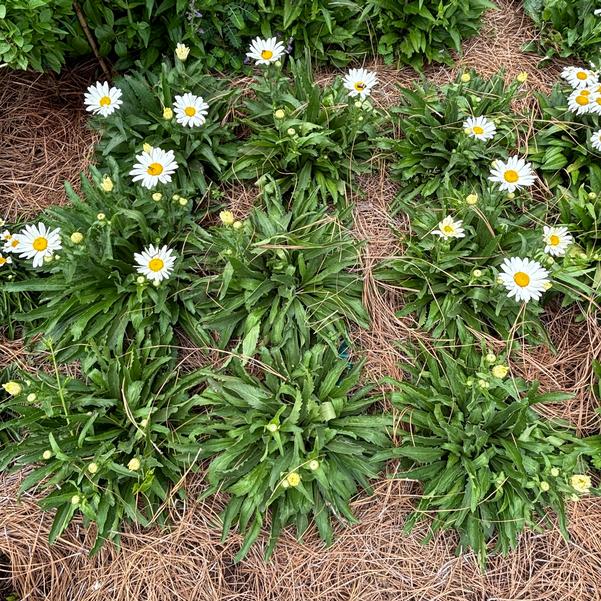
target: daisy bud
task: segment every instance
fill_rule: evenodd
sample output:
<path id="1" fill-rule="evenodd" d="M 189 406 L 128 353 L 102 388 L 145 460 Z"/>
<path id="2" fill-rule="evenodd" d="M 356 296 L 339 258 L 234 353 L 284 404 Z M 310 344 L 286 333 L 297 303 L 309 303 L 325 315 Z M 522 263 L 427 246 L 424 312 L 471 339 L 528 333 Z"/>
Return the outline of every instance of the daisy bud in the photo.
<path id="1" fill-rule="evenodd" d="M 230 211 L 221 211 L 219 215 L 220 220 L 221 220 L 224 225 L 231 225 L 234 223 L 235 219 L 233 213 Z"/>
<path id="2" fill-rule="evenodd" d="M 509 368 L 505 365 L 500 364 L 495 366 L 492 369 L 492 375 L 497 378 L 502 379 L 506 377 L 509 371 Z"/>
<path id="3" fill-rule="evenodd" d="M 313 471 L 316 471 L 318 468 L 319 470 L 320 465 L 319 461 L 315 460 L 311 460 L 308 465 L 309 469 Z"/>
<path id="4" fill-rule="evenodd" d="M 585 252 L 580 252 L 578 256 L 581 260 L 587 260 L 588 258 L 588 257 Z"/>
<path id="5" fill-rule="evenodd" d="M 358 118 L 358 121 L 361 122 L 365 119 L 364 118 L 361 114 Z"/>
<path id="6" fill-rule="evenodd" d="M 543 286 L 545 290 L 547 290 L 551 289 L 553 285 L 552 282 L 545 282 Z"/>
<path id="7" fill-rule="evenodd" d="M 79 504 L 81 500 L 80 496 L 76 494 L 71 497 L 71 504 L 73 505 L 77 505 Z"/>
<path id="8" fill-rule="evenodd" d="M 465 128 L 464 131 L 465 134 L 468 135 L 473 132 L 472 131 L 470 128 Z"/>
<path id="9" fill-rule="evenodd" d="M 27 401 L 31 403 L 33 402 L 37 399 L 37 395 L 34 393 L 30 393 L 27 397 Z"/>
<path id="10" fill-rule="evenodd" d="M 497 358 L 496 355 L 492 353 L 488 353 L 485 358 L 485 360 L 487 363 L 491 363 L 491 364 L 495 362 Z"/>
<path id="11" fill-rule="evenodd" d="M 540 487 L 541 491 L 545 492 L 549 491 L 550 487 L 549 483 L 545 481 L 541 481 L 540 483 Z"/>
<path id="12" fill-rule="evenodd" d="M 188 203 L 188 199 L 184 198 L 180 198 L 179 201 L 178 200 L 180 206 L 184 206 Z"/>
<path id="13" fill-rule="evenodd" d="M 473 277 L 478 278 L 482 276 L 482 271 L 479 269 L 475 269 L 473 272 Z"/>
<path id="14" fill-rule="evenodd" d="M 465 200 L 468 205 L 474 205 L 478 203 L 478 195 L 476 194 L 471 194 L 467 196 Z"/>
<path id="15" fill-rule="evenodd" d="M 22 386 L 18 383 L 14 381 L 10 381 L 5 383 L 2 385 L 3 388 L 9 395 L 14 396 L 19 395 L 22 391 Z"/>
<path id="16" fill-rule="evenodd" d="M 474 380 L 472 377 L 468 377 L 466 381 L 466 385 L 470 387 L 473 386 Z"/>
<path id="17" fill-rule="evenodd" d="M 278 431 L 279 427 L 277 424 L 273 423 L 269 423 L 266 427 L 266 428 L 269 432 L 274 433 Z"/>
<path id="18" fill-rule="evenodd" d="M 478 382 L 478 386 L 483 389 L 485 389 L 489 387 L 489 383 L 484 380 L 480 379 Z"/>
<path id="19" fill-rule="evenodd" d="M 98 213 L 96 217 L 98 221 L 102 221 L 106 219 L 106 215 L 103 213 Z"/>
<path id="20" fill-rule="evenodd" d="M 142 428 L 146 428 L 148 424 L 148 420 L 149 419 L 145 418 L 141 420 L 140 425 Z"/>
<path id="21" fill-rule="evenodd" d="M 160 201 L 162 198 L 162 193 L 158 192 L 156 192 L 152 194 L 152 199 L 156 202 Z"/>
<path id="22" fill-rule="evenodd" d="M 354 104 L 355 107 L 358 108 L 362 108 L 362 102 L 358 101 L 357 100 Z"/>
<path id="23" fill-rule="evenodd" d="M 101 189 L 107 193 L 112 191 L 114 187 L 114 185 L 111 179 L 108 175 L 105 175 L 102 180 L 101 185 Z"/>
<path id="24" fill-rule="evenodd" d="M 499 275 L 496 279 L 496 283 L 499 284 L 503 284 L 503 280 Z"/>
<path id="25" fill-rule="evenodd" d="M 275 111 L 274 116 L 277 119 L 283 119 L 285 116 L 286 115 L 284 110 L 283 109 L 279 109 Z"/>
<path id="26" fill-rule="evenodd" d="M 282 488 L 286 489 L 290 486 L 286 479 L 281 483 Z"/>
<path id="27" fill-rule="evenodd" d="M 144 143 L 143 146 L 143 151 L 147 153 L 150 153 L 153 149 L 153 148 L 150 144 L 146 143 Z"/>
<path id="28" fill-rule="evenodd" d="M 288 128 L 287 133 L 290 136 L 294 136 L 296 134 L 296 130 L 293 128 Z"/>
<path id="29" fill-rule="evenodd" d="M 178 201 L 181 198 L 179 194 L 175 194 L 172 196 L 172 200 L 174 201 Z"/>
<path id="30" fill-rule="evenodd" d="M 520 72 L 517 76 L 517 78 L 516 78 L 519 83 L 524 83 L 527 81 L 528 77 L 528 73 L 526 72 Z"/>
<path id="31" fill-rule="evenodd" d="M 156 280 L 155 279 L 152 283 L 155 288 L 158 288 L 160 285 L 160 281 Z"/>
<path id="32" fill-rule="evenodd" d="M 277 68 L 280 68 L 282 65 L 281 60 L 280 62 L 279 60 L 274 63 Z"/>
<path id="33" fill-rule="evenodd" d="M 88 472 L 91 474 L 96 474 L 98 470 L 99 469 L 97 464 L 95 463 L 90 463 L 87 467 Z"/>
<path id="34" fill-rule="evenodd" d="M 137 471 L 140 469 L 141 465 L 140 460 L 136 458 L 132 458 L 128 463 L 127 468 L 131 471 Z"/>
<path id="35" fill-rule="evenodd" d="M 290 472 L 287 477 L 286 480 L 291 487 L 295 487 L 299 485 L 301 480 L 301 479 L 300 475 L 296 472 Z"/>
<path id="36" fill-rule="evenodd" d="M 50 459 L 53 455 L 52 451 L 48 450 L 45 450 L 42 456 L 44 460 L 46 460 Z"/>
<path id="37" fill-rule="evenodd" d="M 190 52 L 190 48 L 184 44 L 180 43 L 179 42 L 176 46 L 175 53 L 178 59 L 182 61 L 183 63 L 187 59 Z"/>
<path id="38" fill-rule="evenodd" d="M 145 283 L 146 282 L 146 278 L 143 276 L 138 276 L 136 279 L 137 284 L 141 285 Z"/>
<path id="39" fill-rule="evenodd" d="M 588 194 L 588 198 L 591 200 L 595 200 L 597 198 L 597 194 L 593 192 L 591 192 Z"/>
<path id="40" fill-rule="evenodd" d="M 171 120 L 173 117 L 173 112 L 171 108 L 170 107 L 166 107 L 163 111 L 163 118 L 166 120 Z"/>
<path id="41" fill-rule="evenodd" d="M 555 468 L 552 468 L 550 472 L 552 477 L 558 477 L 560 473 L 560 471 L 558 468 L 554 467 Z"/>
<path id="42" fill-rule="evenodd" d="M 510 201 L 511 200 L 515 199 L 515 193 L 511 192 L 513 193 L 508 193 L 507 197 Z"/>
<path id="43" fill-rule="evenodd" d="M 53 255 L 45 255 L 43 259 L 44 263 L 51 263 L 53 260 Z"/>
<path id="44" fill-rule="evenodd" d="M 75 244 L 80 244 L 83 240 L 83 234 L 80 232 L 73 232 L 70 237 L 70 240 Z"/>
<path id="45" fill-rule="evenodd" d="M 233 228 L 237 230 L 243 227 L 243 223 L 240 221 L 235 221 L 233 224 Z"/>
<path id="46" fill-rule="evenodd" d="M 466 83 L 470 82 L 471 78 L 471 76 L 467 73 L 463 73 L 461 76 L 461 82 Z"/>

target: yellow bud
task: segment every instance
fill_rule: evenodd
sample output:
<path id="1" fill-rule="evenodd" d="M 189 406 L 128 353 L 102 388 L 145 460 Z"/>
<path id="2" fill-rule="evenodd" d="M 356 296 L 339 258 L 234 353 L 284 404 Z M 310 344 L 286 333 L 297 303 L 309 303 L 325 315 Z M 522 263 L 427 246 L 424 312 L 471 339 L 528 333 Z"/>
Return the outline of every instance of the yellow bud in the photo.
<path id="1" fill-rule="evenodd" d="M 585 494 L 589 492 L 591 487 L 591 479 L 589 476 L 582 474 L 576 474 L 571 477 L 570 482 L 572 486 L 577 492 Z"/>
<path id="2" fill-rule="evenodd" d="M 141 465 L 140 460 L 136 458 L 133 458 L 129 461 L 127 466 L 129 470 L 133 471 L 137 471 L 140 469 Z"/>
<path id="3" fill-rule="evenodd" d="M 141 285 L 142 283 L 143 285 L 146 281 L 146 278 L 143 276 L 139 276 L 136 278 L 136 282 Z"/>
<path id="4" fill-rule="evenodd" d="M 27 401 L 30 402 L 34 402 L 37 398 L 36 394 L 34 393 L 30 393 L 27 397 Z"/>
<path id="5" fill-rule="evenodd" d="M 91 474 L 96 474 L 98 470 L 99 469 L 97 464 L 95 463 L 90 463 L 87 467 L 88 472 Z"/>
<path id="6" fill-rule="evenodd" d="M 106 216 L 104 213 L 98 213 L 97 215 L 97 219 L 98 221 L 102 221 L 105 220 Z"/>
<path id="7" fill-rule="evenodd" d="M 296 134 L 296 130 L 293 128 L 288 128 L 287 133 L 290 136 L 292 136 Z"/>
<path id="8" fill-rule="evenodd" d="M 526 72 L 520 72 L 517 76 L 517 78 L 516 78 L 519 83 L 523 83 L 527 81 L 528 77 L 528 73 Z"/>
<path id="9" fill-rule="evenodd" d="M 285 116 L 285 111 L 282 109 L 277 109 L 274 114 L 275 118 L 279 119 L 283 119 Z"/>
<path id="10" fill-rule="evenodd" d="M 461 82 L 466 83 L 470 82 L 471 80 L 471 76 L 467 73 L 463 73 L 461 76 Z"/>
<path id="11" fill-rule="evenodd" d="M 81 500 L 79 495 L 73 495 L 71 499 L 71 504 L 73 505 L 77 505 L 79 504 Z"/>
<path id="12" fill-rule="evenodd" d="M 82 233 L 80 232 L 73 232 L 70 237 L 71 241 L 75 244 L 79 244 L 83 241 L 84 237 Z"/>
<path id="13" fill-rule="evenodd" d="M 150 153 L 153 149 L 153 148 L 150 144 L 146 143 L 144 143 L 143 146 L 143 151 L 147 153 Z"/>
<path id="14" fill-rule="evenodd" d="M 105 175 L 102 180 L 101 185 L 102 190 L 108 193 L 112 191 L 114 187 L 114 185 L 111 179 L 108 175 Z"/>
<path id="15" fill-rule="evenodd" d="M 496 360 L 496 355 L 492 353 L 488 353 L 485 358 L 486 362 L 490 363 L 494 363 Z"/>
<path id="16" fill-rule="evenodd" d="M 177 43 L 175 51 L 177 58 L 183 62 L 187 59 L 190 52 L 190 48 L 184 44 L 180 43 Z"/>
<path id="17" fill-rule="evenodd" d="M 558 468 L 554 467 L 555 468 L 552 468 L 550 472 L 552 477 L 558 477 L 560 473 L 560 471 Z"/>
<path id="18" fill-rule="evenodd" d="M 543 492 L 547 492 L 550 488 L 550 487 L 549 483 L 545 481 L 541 481 L 540 484 L 540 488 Z"/>
<path id="19" fill-rule="evenodd" d="M 220 220 L 221 220 L 224 225 L 231 225 L 234 223 L 235 219 L 233 213 L 230 211 L 222 211 L 219 215 Z"/>
<path id="20" fill-rule="evenodd" d="M 22 391 L 22 386 L 18 383 L 14 381 L 10 381 L 5 383 L 2 385 L 3 388 L 9 395 L 14 396 L 19 395 Z"/>
<path id="21" fill-rule="evenodd" d="M 492 368 L 492 372 L 493 376 L 497 378 L 502 379 L 506 377 L 509 371 L 509 368 L 505 365 L 500 364 L 498 365 L 497 365 Z"/>
<path id="22" fill-rule="evenodd" d="M 156 192 L 152 194 L 152 199 L 157 202 L 161 200 L 162 198 L 162 193 L 158 192 Z"/>
<path id="23" fill-rule="evenodd" d="M 553 285 L 552 282 L 545 282 L 543 286 L 545 290 L 547 290 L 551 289 Z"/>
<path id="24" fill-rule="evenodd" d="M 290 472 L 287 477 L 286 480 L 291 487 L 295 487 L 299 485 L 301 480 L 301 479 L 300 475 L 296 472 Z"/>
<path id="25" fill-rule="evenodd" d="M 471 194 L 467 196 L 465 200 L 468 205 L 474 205 L 478 203 L 478 195 L 476 194 Z"/>
<path id="26" fill-rule="evenodd" d="M 173 117 L 173 112 L 171 108 L 170 107 L 166 107 L 163 111 L 163 118 L 167 120 L 171 120 Z"/>
<path id="27" fill-rule="evenodd" d="M 46 460 L 50 459 L 53 455 L 52 451 L 48 450 L 45 450 L 42 456 L 44 460 Z"/>
<path id="28" fill-rule="evenodd" d="M 237 230 L 243 227 L 243 223 L 240 221 L 235 221 L 233 224 L 233 228 Z"/>
<path id="29" fill-rule="evenodd" d="M 181 206 L 185 206 L 188 202 L 188 199 L 180 197 L 179 201 L 178 201 Z"/>

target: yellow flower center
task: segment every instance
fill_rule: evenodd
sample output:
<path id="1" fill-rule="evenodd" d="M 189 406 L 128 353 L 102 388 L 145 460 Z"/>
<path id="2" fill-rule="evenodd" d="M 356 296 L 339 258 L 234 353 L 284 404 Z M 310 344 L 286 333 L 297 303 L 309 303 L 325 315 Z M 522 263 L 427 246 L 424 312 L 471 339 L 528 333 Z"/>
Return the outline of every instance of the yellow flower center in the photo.
<path id="1" fill-rule="evenodd" d="M 587 79 L 587 75 L 586 72 L 582 71 L 578 71 L 576 74 L 577 79 L 583 81 Z"/>
<path id="2" fill-rule="evenodd" d="M 530 282 L 530 276 L 524 272 L 517 272 L 514 276 L 514 282 L 519 286 L 522 288 L 527 287 Z"/>
<path id="3" fill-rule="evenodd" d="M 111 104 L 111 101 L 110 97 L 106 96 L 104 96 L 100 98 L 99 102 L 100 106 L 107 106 Z"/>
<path id="4" fill-rule="evenodd" d="M 48 242 L 46 238 L 42 237 L 39 237 L 34 240 L 32 245 L 35 250 L 38 251 L 45 251 L 48 246 Z"/>
<path id="5" fill-rule="evenodd" d="M 13 239 L 11 242 L 11 246 L 12 248 L 16 248 L 18 246 L 19 242 L 17 239 Z"/>
<path id="6" fill-rule="evenodd" d="M 149 165 L 147 169 L 147 173 L 150 175 L 155 176 L 159 176 L 163 171 L 163 167 L 160 163 L 154 162 Z"/>
<path id="7" fill-rule="evenodd" d="M 505 170 L 504 177 L 505 181 L 509 182 L 510 183 L 514 183 L 518 181 L 519 177 L 519 175 L 517 171 L 509 169 L 511 170 Z"/>
<path id="8" fill-rule="evenodd" d="M 164 266 L 164 262 L 161 258 L 155 257 L 148 263 L 148 267 L 151 271 L 155 272 L 159 272 Z"/>
<path id="9" fill-rule="evenodd" d="M 596 99 L 597 104 L 601 105 L 601 96 Z"/>
<path id="10" fill-rule="evenodd" d="M 262 51 L 261 54 L 262 59 L 267 60 L 271 59 L 273 55 L 273 52 L 270 50 L 266 49 Z"/>
<path id="11" fill-rule="evenodd" d="M 589 100 L 587 96 L 580 94 L 575 98 L 575 102 L 579 105 L 581 106 L 585 106 L 589 104 Z"/>
<path id="12" fill-rule="evenodd" d="M 484 128 L 483 128 L 480 126 L 474 126 L 472 129 L 473 133 L 477 135 L 480 135 L 484 133 Z"/>
<path id="13" fill-rule="evenodd" d="M 362 91 L 366 88 L 366 84 L 362 81 L 359 81 L 354 84 L 355 91 L 356 90 L 360 92 Z"/>
<path id="14" fill-rule="evenodd" d="M 3 257 L 0 257 L 0 266 L 2 266 L 7 263 L 7 259 Z"/>
<path id="15" fill-rule="evenodd" d="M 551 246 L 555 246 L 559 244 L 560 243 L 560 239 L 558 235 L 553 234 L 549 236 L 549 243 Z"/>
<path id="16" fill-rule="evenodd" d="M 196 113 L 196 109 L 194 107 L 190 106 L 189 106 L 184 109 L 184 113 L 189 117 L 193 117 Z"/>
<path id="17" fill-rule="evenodd" d="M 590 95 L 590 90 L 586 89 L 582 90 L 581 90 L 579 94 L 581 95 L 588 96 Z"/>
<path id="18" fill-rule="evenodd" d="M 449 225 L 446 225 L 442 228 L 445 233 L 449 233 L 449 234 L 454 232 L 454 230 L 453 226 Z"/>

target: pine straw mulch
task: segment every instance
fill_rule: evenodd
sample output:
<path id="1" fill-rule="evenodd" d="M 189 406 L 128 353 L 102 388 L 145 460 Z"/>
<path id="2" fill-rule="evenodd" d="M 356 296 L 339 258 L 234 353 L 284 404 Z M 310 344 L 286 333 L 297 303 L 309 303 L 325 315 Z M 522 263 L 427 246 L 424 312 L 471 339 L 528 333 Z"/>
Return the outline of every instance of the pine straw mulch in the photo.
<path id="1" fill-rule="evenodd" d="M 441 534 L 426 546 L 419 543 L 428 530 L 425 522 L 411 536 L 401 532 L 419 490 L 414 484 L 390 478 L 378 481 L 373 497 L 360 497 L 353 506 L 360 523 L 346 528 L 338 526 L 335 544 L 326 549 L 311 529 L 301 544 L 286 530 L 269 564 L 262 561 L 265 537 L 239 565 L 232 562 L 242 540 L 234 533 L 222 544 L 219 534 L 220 499 L 202 503 L 195 500 L 203 482 L 198 478 L 190 484 L 189 502 L 171 509 L 175 524 L 168 530 L 126 528 L 120 552 L 108 545 L 95 557 L 87 557 L 92 535 L 77 520 L 54 546 L 47 543 L 52 516 L 38 509 L 34 492 L 17 499 L 18 485 L 24 474 L 0 475 L 0 581 L 6 569 L 15 592 L 27 601 L 166 601 L 170 600 L 311 601 L 561 601 L 601 601 L 601 499 L 589 498 L 569 505 L 571 541 L 564 541 L 557 528 L 523 534 L 519 547 L 506 558 L 492 557 L 487 572 L 481 573 L 472 554 L 455 557 L 456 536 Z M 81 105 L 82 93 L 94 70 L 86 67 L 57 77 L 0 71 L 0 190 L 9 218 L 33 216 L 48 205 L 63 202 L 63 179 L 75 183 L 91 159 L 93 143 Z M 362 178 L 356 200 L 354 234 L 365 243 L 361 267 L 365 274 L 365 300 L 374 323 L 370 331 L 350 333 L 366 358 L 366 378 L 376 380 L 383 376 L 402 377 L 403 342 L 423 337 L 410 318 L 398 319 L 394 311 L 403 304 L 398 294 L 375 286 L 372 272 L 377 262 L 399 251 L 399 236 L 408 226 L 401 216 L 392 219 L 386 207 L 397 191 L 382 168 L 376 175 Z M 526 348 L 511 363 L 512 374 L 540 380 L 542 389 L 573 392 L 573 401 L 544 407 L 546 415 L 568 419 L 583 432 L 599 431 L 598 403 L 591 391 L 592 361 L 600 356 L 601 331 L 595 319 L 578 321 L 576 309 L 552 310 L 545 316 L 554 349 Z M 524 54 L 519 49 L 537 34 L 516 1 L 498 0 L 499 9 L 488 11 L 481 34 L 464 44 L 464 52 L 453 67 L 428 67 L 424 75 L 440 84 L 452 80 L 459 71 L 471 68 L 486 76 L 504 68 L 510 78 L 525 70 L 528 74 L 527 90 L 549 91 L 563 65 L 556 63 L 540 71 L 537 56 Z M 385 109 L 398 101 L 398 84 L 409 85 L 422 78 L 410 69 L 396 70 L 376 64 L 380 82 L 374 101 Z M 258 191 L 252 186 L 236 185 L 225 191 L 224 201 L 240 218 L 246 215 Z M 14 360 L 31 364 L 20 342 L 0 341 L 0 368 Z M 182 339 L 182 349 L 190 364 L 217 363 L 220 357 L 197 351 Z M 524 106 L 534 107 L 533 96 L 529 94 Z M 319 75 L 323 79 L 331 78 L 331 72 Z"/>

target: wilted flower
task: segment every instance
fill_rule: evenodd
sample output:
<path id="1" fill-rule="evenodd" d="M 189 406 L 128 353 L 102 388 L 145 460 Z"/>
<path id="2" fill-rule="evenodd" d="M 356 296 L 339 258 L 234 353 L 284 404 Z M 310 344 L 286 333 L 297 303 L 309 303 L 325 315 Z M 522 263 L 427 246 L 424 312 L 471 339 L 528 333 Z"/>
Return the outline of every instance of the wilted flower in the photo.
<path id="1" fill-rule="evenodd" d="M 22 386 L 18 383 L 14 381 L 10 381 L 5 383 L 2 385 L 3 388 L 9 395 L 14 396 L 19 395 L 22 391 Z"/>
<path id="2" fill-rule="evenodd" d="M 576 474 L 571 477 L 570 483 L 572 487 L 578 492 L 584 494 L 589 492 L 592 484 L 589 476 L 582 474 Z"/>
<path id="3" fill-rule="evenodd" d="M 79 244 L 83 241 L 84 237 L 82 233 L 80 232 L 73 232 L 70 237 L 71 242 L 75 244 Z"/>
<path id="4" fill-rule="evenodd" d="M 220 219 L 224 225 L 231 225 L 233 224 L 235 220 L 234 215 L 231 211 L 222 211 L 218 214 Z"/>
<path id="5" fill-rule="evenodd" d="M 187 59 L 190 52 L 190 48 L 184 44 L 179 42 L 176 46 L 175 53 L 178 59 L 182 61 L 184 61 Z"/>

